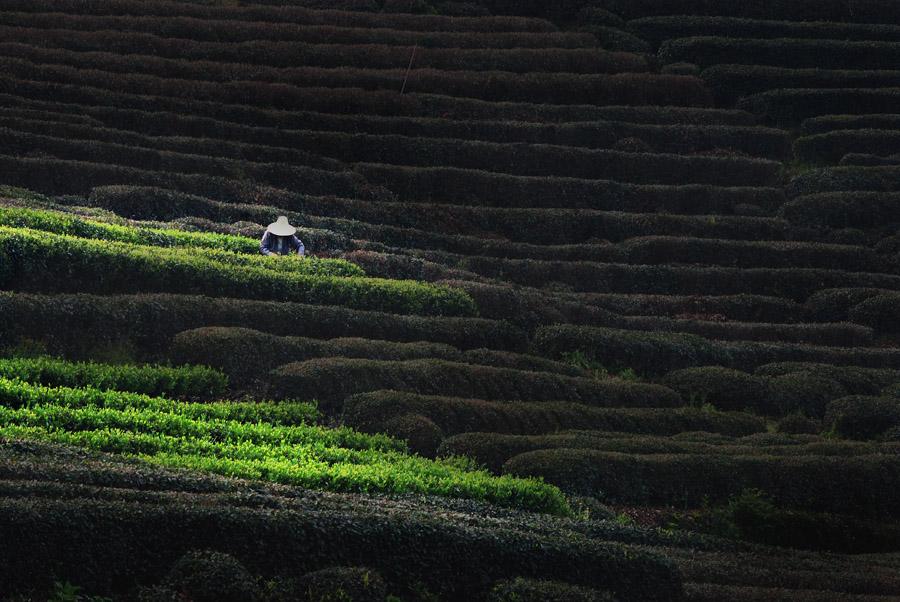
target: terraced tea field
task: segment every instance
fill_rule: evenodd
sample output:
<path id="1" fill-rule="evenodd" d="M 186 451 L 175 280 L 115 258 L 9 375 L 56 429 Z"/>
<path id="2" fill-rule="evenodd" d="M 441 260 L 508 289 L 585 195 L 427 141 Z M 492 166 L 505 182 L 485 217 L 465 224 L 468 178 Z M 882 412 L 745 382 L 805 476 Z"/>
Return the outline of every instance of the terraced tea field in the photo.
<path id="1" fill-rule="evenodd" d="M 886 602 L 900 599 L 900 12 L 891 0 L 571 0 L 566 2 L 397 0 L 5 0 L 0 7 L 0 599 L 15 601 L 589 601 Z M 259 238 L 279 215 L 297 226 L 307 257 L 264 257 Z"/>

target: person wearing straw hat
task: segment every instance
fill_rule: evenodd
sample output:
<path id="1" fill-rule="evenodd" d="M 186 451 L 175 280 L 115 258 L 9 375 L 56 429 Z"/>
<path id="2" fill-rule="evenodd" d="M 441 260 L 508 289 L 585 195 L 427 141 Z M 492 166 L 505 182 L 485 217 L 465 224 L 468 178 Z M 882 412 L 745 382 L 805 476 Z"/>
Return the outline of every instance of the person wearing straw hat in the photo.
<path id="1" fill-rule="evenodd" d="M 269 225 L 261 240 L 260 246 L 260 250 L 263 255 L 273 255 L 280 256 L 295 253 L 301 257 L 305 256 L 305 247 L 303 243 L 296 235 L 296 228 L 291 225 L 286 216 L 279 216 L 275 222 Z"/>

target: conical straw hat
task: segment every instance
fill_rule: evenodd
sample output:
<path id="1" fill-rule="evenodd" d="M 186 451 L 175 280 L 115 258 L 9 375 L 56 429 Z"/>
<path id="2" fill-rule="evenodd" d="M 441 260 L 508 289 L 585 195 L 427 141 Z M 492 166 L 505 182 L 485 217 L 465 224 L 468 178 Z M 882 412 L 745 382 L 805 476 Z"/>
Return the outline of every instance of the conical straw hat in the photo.
<path id="1" fill-rule="evenodd" d="M 279 216 L 275 222 L 270 224 L 267 230 L 272 234 L 278 236 L 293 236 L 296 232 L 296 228 L 291 225 L 290 224 L 286 216 Z"/>

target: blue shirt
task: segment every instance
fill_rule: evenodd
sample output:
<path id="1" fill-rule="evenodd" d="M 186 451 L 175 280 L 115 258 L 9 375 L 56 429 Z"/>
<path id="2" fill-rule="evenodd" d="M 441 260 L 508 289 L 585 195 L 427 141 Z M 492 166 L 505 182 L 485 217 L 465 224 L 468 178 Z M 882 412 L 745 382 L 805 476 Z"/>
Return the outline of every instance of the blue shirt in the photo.
<path id="1" fill-rule="evenodd" d="M 272 234 L 267 230 L 261 239 L 260 250 L 263 255 L 272 255 L 270 254 L 286 255 L 295 252 L 301 256 L 305 255 L 305 247 L 301 240 L 296 236 L 277 236 Z"/>

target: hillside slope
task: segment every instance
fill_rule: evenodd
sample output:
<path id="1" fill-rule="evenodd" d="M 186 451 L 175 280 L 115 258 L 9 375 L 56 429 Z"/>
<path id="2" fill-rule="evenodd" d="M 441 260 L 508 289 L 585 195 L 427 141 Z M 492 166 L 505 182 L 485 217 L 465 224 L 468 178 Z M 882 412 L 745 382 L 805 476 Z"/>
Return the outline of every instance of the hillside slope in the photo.
<path id="1" fill-rule="evenodd" d="M 49 600 L 55 587 L 121 599 L 352 600 L 768 600 L 884 601 L 900 598 L 900 114 L 900 17 L 882 0 L 732 3 L 721 0 L 522 2 L 142 2 L 138 0 L 8 0 L 0 12 L 0 493 L 0 556 L 0 592 L 5 598 Z M 280 214 L 295 224 L 310 256 L 304 259 L 260 257 L 257 239 Z"/>

